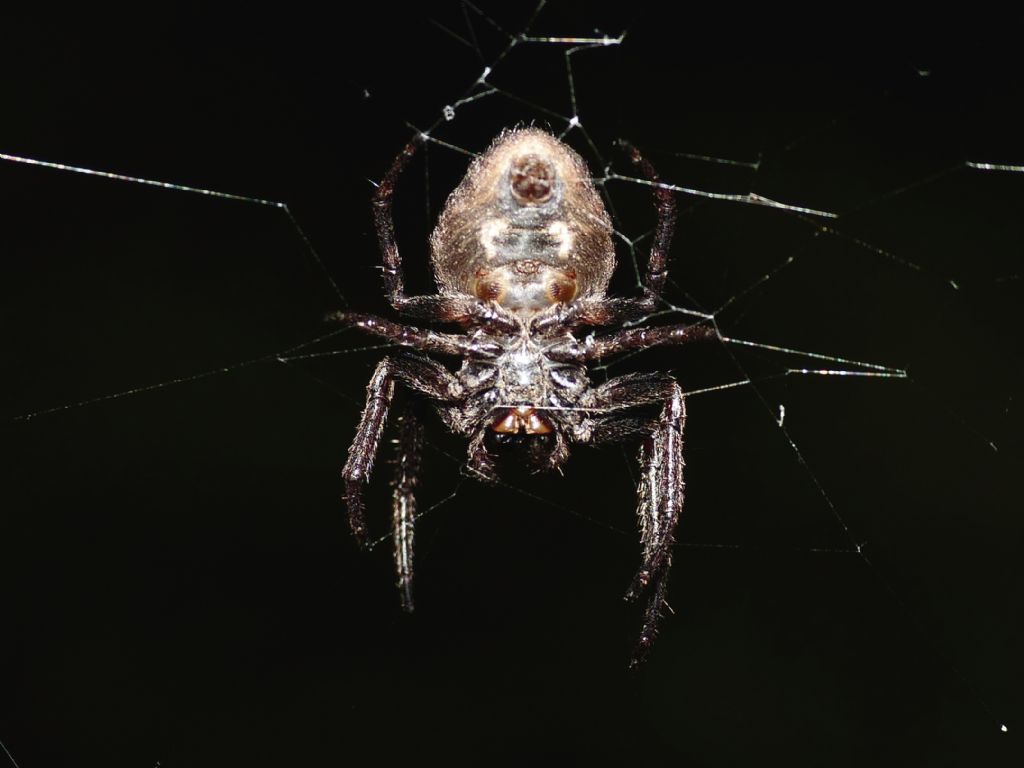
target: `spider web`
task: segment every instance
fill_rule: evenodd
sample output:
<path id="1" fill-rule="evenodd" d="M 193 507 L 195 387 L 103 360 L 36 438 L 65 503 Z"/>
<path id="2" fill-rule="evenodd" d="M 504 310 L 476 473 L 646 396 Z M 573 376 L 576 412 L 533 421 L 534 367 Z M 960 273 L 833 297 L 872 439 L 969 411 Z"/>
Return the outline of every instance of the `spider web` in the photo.
<path id="1" fill-rule="evenodd" d="M 80 129 L 71 140 L 33 118 L 16 119 L 0 183 L 10 215 L 5 303 L 11 490 L 3 537 L 16 554 L 5 572 L 18 666 L 2 738 L 24 765 L 87 754 L 194 763 L 265 755 L 252 743 L 260 722 L 282 724 L 267 752 L 319 756 L 339 747 L 328 733 L 380 728 L 389 694 L 421 712 L 403 726 L 422 738 L 441 719 L 422 709 L 439 700 L 482 730 L 460 699 L 482 695 L 473 670 L 543 714 L 562 706 L 590 725 L 614 724 L 615 749 L 667 754 L 726 755 L 741 763 L 795 730 L 802 759 L 861 762 L 885 745 L 962 765 L 1005 749 L 1018 700 L 1006 682 L 1020 677 L 1011 646 L 1020 597 L 1010 479 L 1019 453 L 1019 333 L 1010 312 L 1019 291 L 1020 128 L 999 107 L 1013 92 L 990 72 L 954 65 L 930 70 L 898 56 L 870 66 L 800 65 L 761 75 L 745 59 L 700 55 L 692 33 L 660 30 L 655 12 L 628 20 L 545 3 L 524 14 L 459 3 L 434 13 L 428 23 L 374 26 L 400 50 L 429 57 L 429 66 L 382 65 L 375 42 L 285 68 L 279 58 L 244 76 L 219 54 L 221 28 L 210 32 L 195 72 L 157 68 L 160 99 L 139 113 L 117 88 L 89 96 L 114 113 L 94 129 L 82 125 L 72 74 L 56 113 Z M 654 222 L 649 187 L 612 148 L 619 136 L 642 147 L 681 206 L 668 293 L 652 324 L 713 319 L 723 343 L 625 356 L 596 371 L 597 378 L 638 370 L 673 370 L 688 393 L 687 492 L 665 629 L 642 679 L 623 681 L 610 672 L 639 619 L 615 602 L 637 562 L 633 451 L 577 452 L 563 478 L 513 478 L 495 490 L 461 475 L 464 447 L 432 426 L 421 500 L 415 625 L 397 620 L 386 546 L 361 559 L 347 540 L 334 482 L 373 366 L 387 347 L 323 325 L 322 317 L 340 306 L 384 312 L 367 202 L 371 184 L 413 131 L 428 137 L 427 149 L 405 174 L 396 201 L 401 247 L 413 288 L 430 290 L 425 242 L 434 217 L 471 157 L 505 126 L 535 123 L 560 135 L 587 157 L 614 217 L 620 263 L 613 290 L 635 290 Z M 335 90 L 296 77 L 326 63 L 329 72 L 359 72 Z M 593 745 L 570 732 L 530 731 L 532 743 Z M 379 462 L 369 508 L 387 510 L 387 467 Z M 119 748 L 96 743 L 122 729 L 135 731 Z M 983 117 L 941 112 L 954 97 Z M 233 44 L 239 58 L 265 49 L 259 41 Z M 365 668 L 345 654 L 372 654 Z M 216 85 L 192 95 L 203 75 Z M 217 104 L 228 84 L 241 93 Z"/>

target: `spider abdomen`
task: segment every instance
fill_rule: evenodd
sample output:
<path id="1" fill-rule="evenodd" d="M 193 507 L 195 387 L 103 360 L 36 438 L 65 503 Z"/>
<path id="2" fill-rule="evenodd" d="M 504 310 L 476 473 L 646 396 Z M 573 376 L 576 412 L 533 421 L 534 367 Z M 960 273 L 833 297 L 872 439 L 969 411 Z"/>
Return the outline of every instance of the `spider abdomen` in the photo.
<path id="1" fill-rule="evenodd" d="M 526 318 L 558 303 L 568 304 L 579 297 L 596 297 L 605 294 L 614 265 L 611 222 L 582 159 L 569 146 L 539 129 L 521 129 L 502 133 L 489 149 L 473 162 L 466 176 L 448 200 L 431 237 L 432 260 L 442 292 L 468 294 L 495 303 Z"/>

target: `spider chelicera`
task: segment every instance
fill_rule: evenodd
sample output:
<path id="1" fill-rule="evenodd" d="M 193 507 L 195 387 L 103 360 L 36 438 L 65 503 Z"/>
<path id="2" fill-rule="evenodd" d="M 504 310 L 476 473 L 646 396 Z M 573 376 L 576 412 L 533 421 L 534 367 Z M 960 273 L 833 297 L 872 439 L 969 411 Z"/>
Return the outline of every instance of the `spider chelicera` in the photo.
<path id="1" fill-rule="evenodd" d="M 496 479 L 501 457 L 514 456 L 536 470 L 556 470 L 567 460 L 570 444 L 604 445 L 639 438 L 642 473 L 637 502 L 644 559 L 626 594 L 628 600 L 649 596 L 632 664 L 643 659 L 656 634 L 665 598 L 675 528 L 683 503 L 683 432 L 686 414 L 682 390 L 668 373 L 629 374 L 593 386 L 586 365 L 625 351 L 686 342 L 715 335 L 707 325 L 630 327 L 654 311 L 667 278 L 667 253 L 676 220 L 672 193 L 658 184 L 655 169 L 635 149 L 625 144 L 631 160 L 652 184 L 658 218 L 639 298 L 612 298 L 605 295 L 615 263 L 611 222 L 581 157 L 557 138 L 537 128 L 504 131 L 472 165 L 447 201 L 430 240 L 437 295 L 406 296 L 391 211 L 392 195 L 399 175 L 423 139 L 412 140 L 395 159 L 374 196 L 375 223 L 382 253 L 385 290 L 392 308 L 408 318 L 461 325 L 464 333 L 447 333 L 401 324 L 366 314 L 338 313 L 333 319 L 414 351 L 383 358 L 369 382 L 367 401 L 342 474 L 351 528 L 360 545 L 367 546 L 362 486 L 368 482 L 397 382 L 430 401 L 449 430 L 469 439 L 468 469 L 481 479 Z M 393 531 L 398 584 L 403 608 L 412 611 L 413 531 L 422 429 L 413 411 L 405 411 L 400 420 L 396 473 L 393 483 Z M 423 352 L 462 359 L 455 373 Z M 580 335 L 580 329 L 617 326 L 618 330 Z"/>

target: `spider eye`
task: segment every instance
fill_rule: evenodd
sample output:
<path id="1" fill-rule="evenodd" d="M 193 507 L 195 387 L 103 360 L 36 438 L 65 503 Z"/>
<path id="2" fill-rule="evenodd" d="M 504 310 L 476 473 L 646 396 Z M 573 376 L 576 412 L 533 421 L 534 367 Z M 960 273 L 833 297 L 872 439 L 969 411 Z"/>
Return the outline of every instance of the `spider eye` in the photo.
<path id="1" fill-rule="evenodd" d="M 575 279 L 570 276 L 556 278 L 547 285 L 547 293 L 552 303 L 569 303 L 576 296 L 577 286 Z"/>
<path id="2" fill-rule="evenodd" d="M 535 154 L 527 154 L 519 157 L 512 163 L 510 174 L 510 182 L 512 193 L 517 200 L 525 204 L 537 204 L 545 202 L 550 199 L 553 193 L 556 172 L 552 163 Z"/>

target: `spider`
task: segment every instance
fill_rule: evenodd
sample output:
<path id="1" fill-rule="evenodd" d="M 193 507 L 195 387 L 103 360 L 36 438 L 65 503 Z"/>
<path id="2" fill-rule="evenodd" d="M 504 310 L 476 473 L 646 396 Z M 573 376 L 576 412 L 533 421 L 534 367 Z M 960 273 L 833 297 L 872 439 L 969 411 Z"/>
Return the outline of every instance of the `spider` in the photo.
<path id="1" fill-rule="evenodd" d="M 655 309 L 667 277 L 667 255 L 676 219 L 672 193 L 658 184 L 657 172 L 635 148 L 621 141 L 631 160 L 653 185 L 657 222 L 639 297 L 611 298 L 606 293 L 615 263 L 611 221 L 582 158 L 559 139 L 536 127 L 503 131 L 469 169 L 444 206 L 430 240 L 437 295 L 408 296 L 405 291 L 391 210 L 396 181 L 424 138 L 413 139 L 394 160 L 375 193 L 373 204 L 387 300 L 405 318 L 460 325 L 463 333 L 440 332 L 359 313 L 337 313 L 332 319 L 412 350 L 381 359 L 369 383 L 367 399 L 342 475 L 351 530 L 364 549 L 368 545 L 363 498 L 397 383 L 428 400 L 452 433 L 468 438 L 468 469 L 481 479 L 495 480 L 502 460 L 514 457 L 536 471 L 559 469 L 573 444 L 603 445 L 639 438 L 642 476 L 637 495 L 643 561 L 625 596 L 631 601 L 647 594 L 642 628 L 630 665 L 640 663 L 654 640 L 665 601 L 675 529 L 683 503 L 683 434 L 686 416 L 684 395 L 673 377 L 663 373 L 629 374 L 593 386 L 586 365 L 618 353 L 706 338 L 713 332 L 701 324 L 645 328 L 638 324 Z M 393 535 L 398 587 L 403 608 L 412 612 L 414 503 L 423 430 L 414 412 L 407 410 L 401 415 L 393 493 Z M 456 373 L 424 353 L 462 359 Z M 581 335 L 580 329 L 611 327 L 619 330 Z"/>

